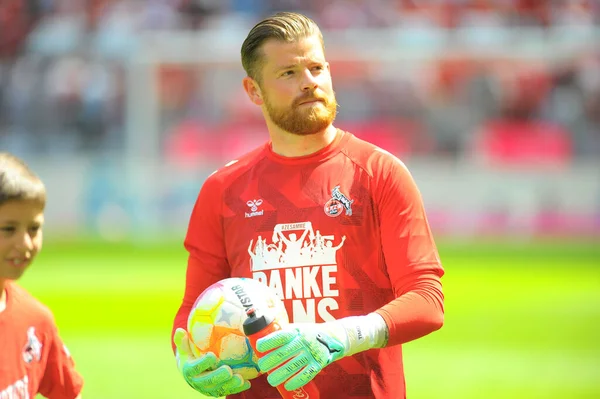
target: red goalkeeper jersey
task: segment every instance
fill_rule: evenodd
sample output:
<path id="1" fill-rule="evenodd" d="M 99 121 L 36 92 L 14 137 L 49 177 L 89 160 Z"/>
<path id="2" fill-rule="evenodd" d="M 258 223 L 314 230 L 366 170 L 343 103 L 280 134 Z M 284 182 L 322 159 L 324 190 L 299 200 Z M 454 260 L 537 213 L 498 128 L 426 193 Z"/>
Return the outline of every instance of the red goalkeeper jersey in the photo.
<path id="1" fill-rule="evenodd" d="M 74 368 L 74 363 L 67 349 L 59 337 L 51 312 L 22 288 L 9 281 L 6 285 L 6 309 L 0 313 L 0 398 L 10 398 L 19 399 L 34 398 L 39 393 L 50 399 L 75 399 L 82 389 L 83 379 Z"/>
<path id="2" fill-rule="evenodd" d="M 330 145 L 318 152 L 305 157 L 287 158 L 276 155 L 268 144 L 230 163 L 210 176 L 203 185 L 191 216 L 185 245 L 190 254 L 186 279 L 186 290 L 182 305 L 175 319 L 174 327 L 185 327 L 188 315 L 197 296 L 212 283 L 227 277 L 251 277 L 267 284 L 279 293 L 293 322 L 324 322 L 349 316 L 363 315 L 376 311 L 385 319 L 390 331 L 389 343 L 385 348 L 366 351 L 340 360 L 326 367 L 315 379 L 323 398 L 405 398 L 405 388 L 401 344 L 439 328 L 443 314 L 443 297 L 440 280 L 443 271 L 425 214 L 420 194 L 408 170 L 396 157 L 346 132 L 338 131 L 337 137 Z M 277 391 L 262 377 L 252 380 L 252 389 L 230 397 L 249 399 L 279 398 Z"/>

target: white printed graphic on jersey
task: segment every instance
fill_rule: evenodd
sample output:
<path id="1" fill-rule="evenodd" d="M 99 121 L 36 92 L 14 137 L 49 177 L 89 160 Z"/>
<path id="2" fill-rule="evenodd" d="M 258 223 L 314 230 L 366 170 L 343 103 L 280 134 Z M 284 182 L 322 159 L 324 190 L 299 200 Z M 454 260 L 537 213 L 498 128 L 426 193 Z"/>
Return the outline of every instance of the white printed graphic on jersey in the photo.
<path id="1" fill-rule="evenodd" d="M 251 240 L 248 247 L 253 277 L 274 289 L 282 299 L 292 300 L 293 315 L 289 315 L 294 322 L 310 321 L 315 323 L 317 314 L 322 321 L 334 320 L 329 311 L 340 308 L 336 299 L 339 295 L 336 276 L 337 272 L 336 252 L 343 246 L 346 239 L 345 235 L 338 239 L 333 235 L 324 235 L 318 230 L 314 230 L 311 222 L 299 222 L 301 223 L 279 224 L 275 226 L 270 242 L 261 236 L 257 237 L 256 242 Z"/>
<path id="2" fill-rule="evenodd" d="M 28 388 L 29 382 L 27 374 L 26 376 L 1 391 L 0 392 L 0 399 L 30 399 Z"/>
<path id="3" fill-rule="evenodd" d="M 252 239 L 248 248 L 252 263 L 252 271 L 268 270 L 281 268 L 318 265 L 331 265 L 336 264 L 336 253 L 342 246 L 346 238 L 344 235 L 334 247 L 335 236 L 331 235 L 322 235 L 318 229 L 315 233 L 310 222 L 302 222 L 304 223 L 282 224 L 276 225 L 272 236 L 272 243 L 267 244 L 267 239 L 258 236 L 256 244 Z"/>

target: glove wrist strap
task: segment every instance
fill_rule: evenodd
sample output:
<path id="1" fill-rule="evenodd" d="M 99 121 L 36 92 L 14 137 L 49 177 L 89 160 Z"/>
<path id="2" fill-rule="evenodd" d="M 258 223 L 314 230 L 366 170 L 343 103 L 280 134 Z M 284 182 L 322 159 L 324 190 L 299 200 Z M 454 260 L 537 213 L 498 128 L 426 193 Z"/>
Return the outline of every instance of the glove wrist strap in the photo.
<path id="1" fill-rule="evenodd" d="M 331 322 L 343 328 L 346 338 L 344 344 L 347 350 L 345 354 L 347 356 L 374 348 L 379 348 L 384 347 L 387 342 L 388 332 L 388 328 L 386 323 L 382 317 L 376 313 L 371 313 L 364 316 L 352 316 Z"/>

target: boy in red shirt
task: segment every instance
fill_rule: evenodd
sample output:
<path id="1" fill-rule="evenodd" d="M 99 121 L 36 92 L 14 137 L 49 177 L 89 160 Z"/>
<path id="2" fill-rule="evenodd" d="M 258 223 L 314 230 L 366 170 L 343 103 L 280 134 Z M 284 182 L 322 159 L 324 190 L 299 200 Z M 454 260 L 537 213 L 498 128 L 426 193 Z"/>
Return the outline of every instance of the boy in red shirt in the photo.
<path id="1" fill-rule="evenodd" d="M 73 360 L 59 336 L 51 311 L 13 281 L 19 279 L 31 264 L 42 247 L 42 229 L 46 196 L 44 184 L 27 166 L 23 161 L 10 154 L 0 152 L 0 399 L 33 399 L 38 393 L 50 399 L 80 399 L 83 380 L 75 369 Z"/>

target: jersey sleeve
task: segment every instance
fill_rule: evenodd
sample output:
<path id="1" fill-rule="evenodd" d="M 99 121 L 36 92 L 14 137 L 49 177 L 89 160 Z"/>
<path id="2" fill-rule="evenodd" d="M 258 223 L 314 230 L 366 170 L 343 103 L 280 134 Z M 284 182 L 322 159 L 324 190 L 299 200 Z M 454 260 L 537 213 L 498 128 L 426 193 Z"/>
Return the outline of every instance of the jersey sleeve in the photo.
<path id="1" fill-rule="evenodd" d="M 376 311 L 384 318 L 389 329 L 388 346 L 407 342 L 425 335 L 440 328 L 443 323 L 444 305 L 444 298 L 440 279 L 444 273 L 431 230 L 427 220 L 421 195 L 413 178 L 402 162 L 390 154 L 382 154 L 377 172 L 374 176 L 374 196 L 380 217 L 381 239 L 387 270 L 395 296 L 394 300 Z"/>
<path id="2" fill-rule="evenodd" d="M 59 336 L 56 326 L 53 323 L 50 328 L 50 334 L 46 345 L 49 345 L 48 354 L 48 358 L 45 370 L 39 386 L 39 393 L 49 399 L 75 399 L 80 393 L 83 386 L 83 379 L 80 374 L 76 371 L 74 362 L 67 348 Z"/>
<path id="3" fill-rule="evenodd" d="M 207 287 L 220 280 L 230 276 L 230 267 L 227 260 L 226 251 L 224 242 L 221 211 L 223 206 L 221 185 L 213 175 L 206 180 L 201 189 L 191 215 L 184 244 L 189 254 L 188 258 L 185 283 L 185 290 L 182 303 L 175 317 L 172 333 L 179 327 L 186 328 L 188 315 L 196 299 Z"/>

